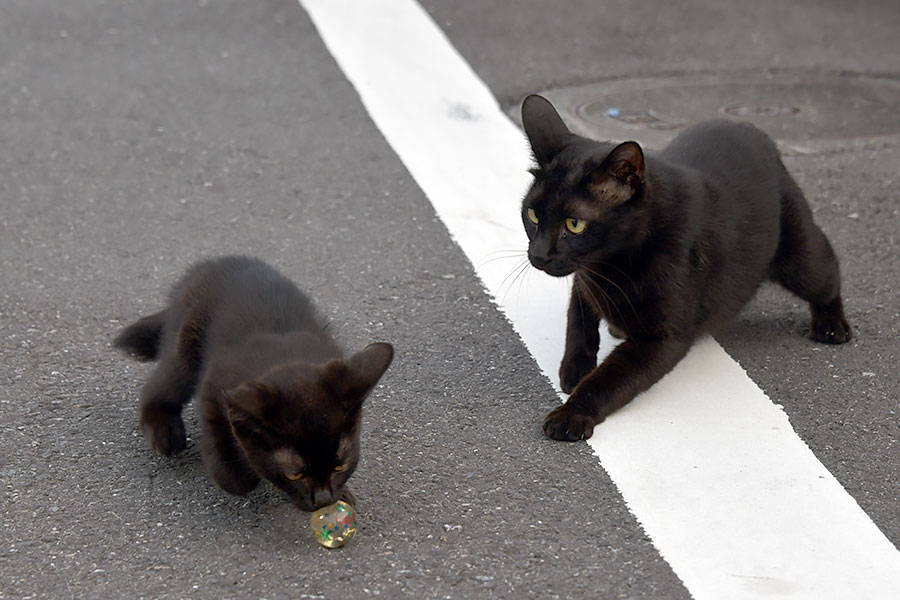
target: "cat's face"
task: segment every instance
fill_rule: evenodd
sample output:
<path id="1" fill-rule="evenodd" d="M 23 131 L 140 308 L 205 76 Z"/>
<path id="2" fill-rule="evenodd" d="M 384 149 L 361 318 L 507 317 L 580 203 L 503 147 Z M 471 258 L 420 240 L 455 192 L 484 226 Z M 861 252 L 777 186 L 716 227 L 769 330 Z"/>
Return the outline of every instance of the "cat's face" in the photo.
<path id="1" fill-rule="evenodd" d="M 305 511 L 312 511 L 340 500 L 346 484 L 358 465 L 361 410 L 363 401 L 392 361 L 393 350 L 389 344 L 373 344 L 347 360 L 333 360 L 323 365 L 287 364 L 274 369 L 259 379 L 242 385 L 225 396 L 232 430 L 249 464 L 257 473 L 283 490 L 297 507 Z"/>
<path id="2" fill-rule="evenodd" d="M 534 180 L 522 203 L 522 221 L 529 239 L 528 256 L 533 266 L 553 276 L 565 276 L 581 268 L 588 268 L 627 245 L 633 232 L 634 212 L 641 209 L 633 200 L 643 184 L 644 159 L 640 146 L 634 142 L 626 142 L 617 146 L 591 141 L 571 134 L 549 102 L 539 96 L 529 96 L 523 105 L 523 123 L 539 167 L 532 170 Z"/>

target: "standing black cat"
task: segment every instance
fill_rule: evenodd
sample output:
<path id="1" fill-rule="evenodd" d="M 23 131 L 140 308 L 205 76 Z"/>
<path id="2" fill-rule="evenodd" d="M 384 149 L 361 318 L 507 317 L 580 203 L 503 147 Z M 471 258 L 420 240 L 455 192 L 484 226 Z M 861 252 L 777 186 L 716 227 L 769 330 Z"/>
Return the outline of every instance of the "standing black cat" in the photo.
<path id="1" fill-rule="evenodd" d="M 123 329 L 113 344 L 141 359 L 159 361 L 141 393 L 141 428 L 147 442 L 162 455 L 176 454 L 187 446 L 181 411 L 199 385 L 200 409 L 203 430 L 202 453 L 208 473 L 221 488 L 233 494 L 248 494 L 264 477 L 283 490 L 297 507 L 308 512 L 342 499 L 354 503 L 346 482 L 357 466 L 362 402 L 389 366 L 393 356 L 392 345 L 375 342 L 346 360 L 310 301 L 292 282 L 263 262 L 249 257 L 229 256 L 202 262 L 192 267 L 171 292 L 168 307 Z"/>
<path id="2" fill-rule="evenodd" d="M 802 192 L 786 170 L 771 139 L 751 125 L 720 120 L 701 123 L 682 132 L 660 153 L 645 156 L 637 142 L 616 145 L 589 140 L 571 133 L 548 100 L 532 94 L 522 103 L 523 124 L 537 162 L 532 186 L 523 200 L 522 219 L 530 241 L 528 255 L 533 266 L 553 276 L 574 275 L 560 379 L 562 389 L 571 394 L 566 403 L 549 413 L 542 424 L 545 434 L 560 441 L 589 438 L 595 425 L 663 377 L 685 355 L 698 335 L 719 331 L 749 301 L 760 284 L 768 277 L 809 302 L 812 318 L 809 336 L 821 342 L 837 344 L 849 341 L 852 333 L 843 313 L 838 262 L 827 238 L 815 223 Z M 607 319 L 612 334 L 625 338 L 598 367 L 599 319 Z"/>

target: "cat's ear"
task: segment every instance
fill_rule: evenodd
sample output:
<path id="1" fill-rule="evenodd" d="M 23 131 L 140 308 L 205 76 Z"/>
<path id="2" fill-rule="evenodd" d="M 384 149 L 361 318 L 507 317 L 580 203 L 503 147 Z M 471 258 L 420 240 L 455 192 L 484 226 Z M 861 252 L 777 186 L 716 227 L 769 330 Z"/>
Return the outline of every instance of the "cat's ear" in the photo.
<path id="1" fill-rule="evenodd" d="M 268 404 L 270 399 L 276 397 L 277 393 L 274 389 L 259 381 L 249 381 L 232 390 L 223 392 L 229 419 L 232 423 L 256 419 L 262 412 L 264 407 Z"/>
<path id="2" fill-rule="evenodd" d="M 522 110 L 522 118 L 524 129 L 532 148 L 535 157 L 541 167 L 548 164 L 553 158 L 568 142 L 572 135 L 553 105 L 540 95 L 530 95 L 523 101 Z"/>
<path id="3" fill-rule="evenodd" d="M 323 367 L 323 376 L 329 381 L 329 385 L 338 392 L 348 409 L 357 408 L 381 378 L 393 359 L 393 347 L 387 343 L 373 343 L 345 360 L 332 360 Z"/>
<path id="4" fill-rule="evenodd" d="M 596 200 L 608 206 L 613 206 L 624 203 L 634 195 L 644 178 L 644 156 L 640 145 L 632 141 L 619 144 L 606 158 L 601 165 L 589 174 L 588 188 Z"/>

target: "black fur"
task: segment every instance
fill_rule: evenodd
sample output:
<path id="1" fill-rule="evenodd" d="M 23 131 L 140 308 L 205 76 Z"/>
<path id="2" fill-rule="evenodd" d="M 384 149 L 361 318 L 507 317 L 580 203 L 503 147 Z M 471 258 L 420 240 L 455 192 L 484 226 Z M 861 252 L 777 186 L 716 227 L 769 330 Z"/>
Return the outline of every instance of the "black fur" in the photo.
<path id="1" fill-rule="evenodd" d="M 155 314 L 144 317 L 122 330 L 113 343 L 115 347 L 127 352 L 139 360 L 146 361 L 153 360 L 157 358 L 161 336 L 166 317 L 165 310 Z"/>
<path id="2" fill-rule="evenodd" d="M 160 361 L 141 392 L 141 427 L 146 441 L 164 456 L 180 452 L 186 447 L 186 434 L 180 411 L 198 389 L 203 432 L 202 453 L 208 473 L 219 486 L 234 494 L 248 493 L 264 477 L 283 490 L 299 509 L 310 511 L 342 499 L 354 503 L 346 483 L 358 463 L 361 404 L 393 360 L 392 346 L 377 342 L 346 359 L 307 296 L 280 273 L 255 258 L 232 256 L 200 262 L 172 290 L 167 308 L 122 330 L 114 344 L 138 357 Z"/>
<path id="3" fill-rule="evenodd" d="M 529 238 L 529 257 L 533 266 L 557 277 L 574 273 L 564 356 L 560 369 L 561 388 L 571 394 L 567 402 L 547 415 L 542 429 L 554 439 L 575 440 L 591 436 L 594 425 L 660 379 L 685 355 L 698 335 L 720 332 L 750 300 L 761 283 L 770 278 L 809 302 L 811 316 L 810 336 L 817 341 L 839 344 L 852 338 L 843 312 L 838 261 L 827 239 L 816 224 L 802 192 L 787 171 L 772 140 L 752 125 L 721 120 L 701 123 L 684 131 L 659 153 L 647 156 L 635 141 L 616 145 L 572 135 L 550 103 L 540 96 L 528 96 L 523 105 L 523 120 L 538 166 L 532 171 L 535 179 L 522 204 L 522 219 Z M 626 338 L 598 367 L 599 321 L 606 318 L 612 332 Z"/>

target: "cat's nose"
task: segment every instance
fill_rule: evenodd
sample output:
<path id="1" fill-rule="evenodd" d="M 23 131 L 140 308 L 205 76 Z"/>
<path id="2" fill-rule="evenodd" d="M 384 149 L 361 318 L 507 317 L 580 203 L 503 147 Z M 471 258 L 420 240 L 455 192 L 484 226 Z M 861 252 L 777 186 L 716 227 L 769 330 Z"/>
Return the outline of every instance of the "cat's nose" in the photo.
<path id="1" fill-rule="evenodd" d="M 555 253 L 548 253 L 550 254 L 532 253 L 529 256 L 530 260 L 533 266 L 539 269 L 543 270 L 551 264 L 555 258 Z"/>
<path id="2" fill-rule="evenodd" d="M 529 257 L 533 265 L 539 268 L 551 262 L 556 254 L 556 249 L 552 239 L 546 235 L 540 235 L 533 240 L 529 249 Z"/>
<path id="3" fill-rule="evenodd" d="M 314 510 L 334 503 L 336 499 L 329 489 L 316 489 L 312 491 Z"/>
<path id="4" fill-rule="evenodd" d="M 545 256 L 533 254 L 529 256 L 531 262 L 534 267 L 552 276 L 557 277 L 566 276 L 572 272 L 571 267 L 564 262 L 560 258 L 555 252 L 549 256 Z"/>
<path id="5" fill-rule="evenodd" d="M 532 254 L 529 258 L 533 266 L 539 269 L 542 269 L 551 262 L 550 258 L 545 256 L 539 256 Z"/>

